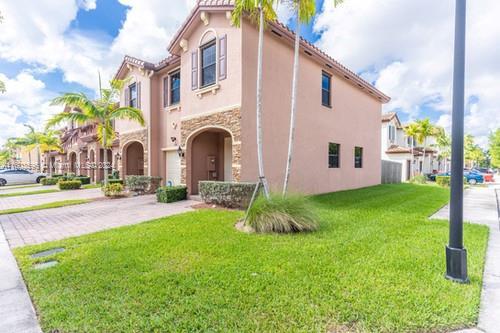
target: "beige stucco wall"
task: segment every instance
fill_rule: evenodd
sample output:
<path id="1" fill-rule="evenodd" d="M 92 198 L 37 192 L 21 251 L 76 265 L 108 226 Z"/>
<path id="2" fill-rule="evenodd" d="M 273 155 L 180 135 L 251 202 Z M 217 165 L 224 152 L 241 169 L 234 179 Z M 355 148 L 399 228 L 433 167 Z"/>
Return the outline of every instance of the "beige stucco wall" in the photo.
<path id="1" fill-rule="evenodd" d="M 296 125 L 294 155 L 290 185 L 290 190 L 308 193 L 321 193 L 368 186 L 379 184 L 381 177 L 380 125 L 381 103 L 335 75 L 332 78 L 332 109 L 321 105 L 321 75 L 323 70 L 333 74 L 327 67 L 323 67 L 306 55 L 301 53 L 300 76 Z M 268 31 L 265 40 L 263 79 L 263 121 L 264 159 L 266 176 L 275 190 L 281 190 L 285 170 L 288 138 L 293 57 L 293 47 L 284 44 Z M 257 165 L 255 125 L 255 91 L 258 35 L 256 28 L 245 21 L 242 27 L 244 37 L 243 44 L 242 129 L 242 166 L 241 181 L 253 181 L 257 179 Z M 341 144 L 341 167 L 337 169 L 328 169 L 328 142 Z M 363 169 L 354 169 L 354 146 L 363 147 Z"/>

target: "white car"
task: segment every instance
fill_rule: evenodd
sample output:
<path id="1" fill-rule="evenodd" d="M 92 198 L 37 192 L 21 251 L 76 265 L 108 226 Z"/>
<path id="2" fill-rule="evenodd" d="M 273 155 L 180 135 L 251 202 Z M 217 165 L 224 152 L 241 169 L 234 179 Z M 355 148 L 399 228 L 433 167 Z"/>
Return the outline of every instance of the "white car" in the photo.
<path id="1" fill-rule="evenodd" d="M 45 178 L 47 174 L 39 173 L 35 173 L 27 170 L 17 169 L 2 169 L 0 172 L 0 186 L 10 185 L 17 184 L 21 184 L 40 183 L 41 179 Z"/>

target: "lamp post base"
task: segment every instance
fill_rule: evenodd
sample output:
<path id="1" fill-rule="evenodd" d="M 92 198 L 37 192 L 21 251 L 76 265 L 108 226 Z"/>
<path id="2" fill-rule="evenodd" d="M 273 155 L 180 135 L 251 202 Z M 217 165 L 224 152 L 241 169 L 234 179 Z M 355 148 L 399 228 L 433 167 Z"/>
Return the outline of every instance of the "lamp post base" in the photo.
<path id="1" fill-rule="evenodd" d="M 466 249 L 452 248 L 446 245 L 446 278 L 455 282 L 462 283 L 469 283 L 467 272 L 467 253 Z"/>

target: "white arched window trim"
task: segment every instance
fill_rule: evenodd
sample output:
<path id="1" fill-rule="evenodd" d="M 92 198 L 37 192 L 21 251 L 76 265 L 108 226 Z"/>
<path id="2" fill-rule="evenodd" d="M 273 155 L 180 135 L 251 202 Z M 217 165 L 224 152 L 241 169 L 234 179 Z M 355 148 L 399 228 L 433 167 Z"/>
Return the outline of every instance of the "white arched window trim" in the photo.
<path id="1" fill-rule="evenodd" d="M 218 89 L 220 88 L 219 79 L 220 66 L 219 61 L 220 56 L 219 43 L 220 38 L 216 30 L 212 28 L 207 28 L 200 37 L 198 44 L 197 51 L 197 60 L 198 74 L 197 72 L 198 80 L 198 89 L 196 93 L 199 98 L 202 98 L 203 94 L 208 92 L 212 92 L 212 94 L 216 94 Z M 204 46 L 214 41 L 215 39 L 216 58 L 215 83 L 205 87 L 201 87 L 202 77 L 202 53 L 201 51 Z M 205 37 L 209 34 L 211 34 L 215 37 L 205 41 Z"/>

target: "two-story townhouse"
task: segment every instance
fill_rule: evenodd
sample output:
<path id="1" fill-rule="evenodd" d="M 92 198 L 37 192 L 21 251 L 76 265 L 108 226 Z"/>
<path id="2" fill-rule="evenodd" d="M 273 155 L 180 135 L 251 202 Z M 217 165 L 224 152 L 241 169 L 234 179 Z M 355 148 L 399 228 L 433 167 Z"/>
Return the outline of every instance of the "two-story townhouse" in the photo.
<path id="1" fill-rule="evenodd" d="M 382 160 L 386 160 L 401 163 L 402 167 L 402 177 L 401 181 L 408 181 L 414 174 L 426 174 L 435 172 L 441 170 L 441 162 L 438 158 L 438 151 L 436 145 L 436 139 L 433 135 L 426 139 L 425 146 L 414 138 L 406 135 L 405 130 L 406 125 L 402 124 L 396 112 L 390 112 L 382 115 L 381 148 L 381 154 Z M 424 156 L 424 149 L 425 151 L 425 159 Z"/>
<path id="2" fill-rule="evenodd" d="M 125 121 L 116 121 L 116 129 L 119 134 L 119 147 L 116 153 L 118 166 L 122 175 L 138 174 L 159 175 L 169 184 L 186 183 L 191 194 L 198 193 L 198 182 L 202 180 L 235 181 L 256 181 L 258 177 L 256 139 L 256 76 L 258 33 L 256 25 L 244 17 L 240 29 L 231 24 L 232 0 L 201 0 L 195 7 L 168 46 L 170 56 L 157 65 L 126 56 L 115 77 L 129 80 L 122 93 L 120 104 L 139 107 L 143 111 L 146 121 L 145 127 Z M 382 104 L 388 102 L 390 98 L 314 46 L 302 39 L 300 46 L 300 63 L 295 143 L 290 186 L 292 190 L 307 193 L 321 193 L 380 184 L 381 172 L 380 117 Z M 288 144 L 293 56 L 294 33 L 278 22 L 269 22 L 264 38 L 263 79 L 263 141 L 265 174 L 272 187 L 277 191 L 281 188 L 284 177 Z"/>

